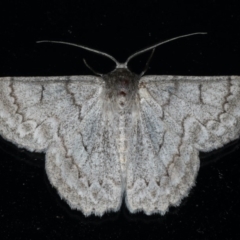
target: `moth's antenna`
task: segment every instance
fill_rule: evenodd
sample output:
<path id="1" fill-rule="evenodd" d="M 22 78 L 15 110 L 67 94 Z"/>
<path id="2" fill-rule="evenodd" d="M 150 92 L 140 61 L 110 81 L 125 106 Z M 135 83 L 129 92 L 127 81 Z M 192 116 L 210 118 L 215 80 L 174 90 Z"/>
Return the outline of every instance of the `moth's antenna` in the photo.
<path id="1" fill-rule="evenodd" d="M 148 69 L 150 62 L 155 51 L 155 49 L 154 47 L 149 58 L 148 59 L 143 71 L 141 72 L 140 77 L 143 76 Z"/>
<path id="2" fill-rule="evenodd" d="M 95 71 L 93 68 L 88 65 L 85 59 L 83 59 L 84 64 L 96 75 L 102 76 L 103 74 L 100 73 Z"/>
<path id="3" fill-rule="evenodd" d="M 96 50 L 82 45 L 79 45 L 71 43 L 66 42 L 56 41 L 43 40 L 41 41 L 37 41 L 37 43 L 47 43 L 45 42 L 51 43 L 55 43 L 68 45 L 77 47 L 93 52 L 104 56 L 107 57 L 113 61 L 114 61 L 117 66 L 121 65 L 115 58 L 108 54 L 107 53 Z"/>
<path id="4" fill-rule="evenodd" d="M 130 60 L 134 57 L 145 52 L 155 48 L 163 44 L 173 41 L 177 39 L 191 36 L 195 35 L 204 34 L 208 34 L 204 32 L 196 32 L 198 33 L 193 33 L 185 35 L 180 36 L 173 38 L 170 39 L 156 44 L 154 45 L 139 51 L 135 53 L 128 57 L 127 62 L 126 60 L 125 65 L 127 65 Z"/>

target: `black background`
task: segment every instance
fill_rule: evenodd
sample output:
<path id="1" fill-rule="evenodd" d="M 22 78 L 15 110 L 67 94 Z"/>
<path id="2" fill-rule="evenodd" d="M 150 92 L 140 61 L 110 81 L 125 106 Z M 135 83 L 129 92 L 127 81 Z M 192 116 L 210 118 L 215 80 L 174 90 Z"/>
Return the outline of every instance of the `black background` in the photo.
<path id="1" fill-rule="evenodd" d="M 189 2 L 152 0 L 144 1 L 94 1 L 90 0 L 86 1 L 24 1 L 0 1 L 0 76 L 56 76 L 93 74 L 82 62 L 84 57 L 92 67 L 98 71 L 106 73 L 114 68 L 114 64 L 107 59 L 77 48 L 55 44 L 35 44 L 39 40 L 46 40 L 66 41 L 80 44 L 109 53 L 120 61 L 124 61 L 131 54 L 138 50 L 164 40 L 181 35 L 201 31 L 207 32 L 209 35 L 200 35 L 178 40 L 159 47 L 156 51 L 147 74 L 165 75 L 240 75 L 240 30 L 240 16 L 237 1 L 225 1 L 224 4 L 214 0 Z M 179 207 L 173 208 L 164 216 L 157 215 L 149 216 L 142 214 L 130 214 L 124 204 L 119 212 L 107 214 L 101 218 L 93 216 L 86 218 L 80 212 L 71 210 L 50 185 L 44 171 L 44 155 L 32 153 L 19 149 L 0 138 L 0 239 L 7 239 L 119 239 L 180 239 L 240 239 L 240 141 L 238 140 L 222 148 L 207 154 L 201 154 L 201 165 L 196 185 Z M 141 72 L 149 54 L 149 52 L 133 60 L 129 66 L 136 72 Z"/>

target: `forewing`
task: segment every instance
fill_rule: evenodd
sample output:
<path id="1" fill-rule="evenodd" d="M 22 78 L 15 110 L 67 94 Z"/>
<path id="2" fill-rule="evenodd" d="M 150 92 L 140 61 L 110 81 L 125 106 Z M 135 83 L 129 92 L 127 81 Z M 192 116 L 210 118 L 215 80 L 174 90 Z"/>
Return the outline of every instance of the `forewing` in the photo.
<path id="1" fill-rule="evenodd" d="M 87 107 L 91 102 L 97 99 L 100 93 L 101 79 L 96 77 L 86 76 L 72 76 L 70 77 L 10 77 L 0 78 L 0 134 L 6 139 L 14 143 L 31 151 L 44 151 L 55 138 L 59 126 L 65 119 L 77 117 L 81 120 Z"/>
<path id="2" fill-rule="evenodd" d="M 142 86 L 145 85 L 145 89 L 151 96 L 162 108 L 164 115 L 164 122 L 179 135 L 185 127 L 185 134 L 188 134 L 188 138 L 198 150 L 205 151 L 209 151 L 218 148 L 231 141 L 239 137 L 240 131 L 240 77 L 234 76 L 204 77 L 170 76 L 163 76 L 159 77 L 150 76 L 142 79 Z"/>
<path id="3" fill-rule="evenodd" d="M 194 184 L 194 180 L 197 174 L 199 166 L 199 162 L 198 151 L 208 151 L 222 146 L 228 142 L 239 137 L 240 133 L 240 81 L 239 77 L 203 77 L 149 76 L 141 79 L 136 104 L 138 104 L 138 118 L 133 124 L 134 131 L 131 133 L 134 140 L 132 145 L 130 146 L 129 163 L 127 171 L 127 194 L 126 201 L 131 212 L 140 211 L 144 211 L 148 214 L 155 212 L 165 213 L 171 205 L 178 205 L 183 197 L 187 196 L 189 190 Z"/>

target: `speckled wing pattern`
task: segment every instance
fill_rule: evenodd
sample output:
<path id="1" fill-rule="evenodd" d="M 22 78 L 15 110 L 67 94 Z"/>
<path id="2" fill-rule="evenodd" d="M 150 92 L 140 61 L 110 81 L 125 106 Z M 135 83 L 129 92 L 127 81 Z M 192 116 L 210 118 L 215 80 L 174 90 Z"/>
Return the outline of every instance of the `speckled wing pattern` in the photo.
<path id="1" fill-rule="evenodd" d="M 218 148 L 240 136 L 240 77 L 227 77 L 146 76 L 140 79 L 138 88 L 129 113 L 115 111 L 115 105 L 107 99 L 105 92 L 105 84 L 102 78 L 91 76 L 72 76 L 68 77 L 10 77 L 0 78 L 0 133 L 5 139 L 31 151 L 46 152 L 46 169 L 49 180 L 55 186 L 61 197 L 67 201 L 71 208 L 81 210 L 86 216 L 91 214 L 102 215 L 107 211 L 116 211 L 121 207 L 123 195 L 130 212 L 143 211 L 147 214 L 158 213 L 164 214 L 171 205 L 178 205 L 194 184 L 199 167 L 199 151 L 208 151 Z M 121 160 L 126 158 L 126 164 L 121 169 Z M 118 133 L 121 125 L 122 136 Z"/>
<path id="2" fill-rule="evenodd" d="M 102 96 L 104 88 L 104 84 L 101 78 L 88 76 L 78 77 L 80 76 L 73 77 L 46 77 L 0 78 L 0 133 L 5 139 L 14 143 L 31 151 L 46 152 L 46 169 L 49 180 L 57 189 L 61 197 L 65 199 L 71 207 L 80 210 L 86 215 L 93 213 L 97 215 L 101 215 L 107 211 L 120 209 L 122 198 L 122 188 L 120 168 L 114 134 L 114 129 L 111 112 L 109 112 Z"/>
<path id="3" fill-rule="evenodd" d="M 147 214 L 158 213 L 164 214 L 171 205 L 175 206 L 179 204 L 183 198 L 187 196 L 189 191 L 194 184 L 199 167 L 199 151 L 206 152 L 218 148 L 240 136 L 240 77 L 233 76 L 205 77 L 175 76 L 145 76 L 140 80 L 138 93 L 136 97 L 136 103 L 138 106 L 137 117 L 131 133 L 132 143 L 129 150 L 127 176 L 126 203 L 131 212 L 143 211 Z"/>

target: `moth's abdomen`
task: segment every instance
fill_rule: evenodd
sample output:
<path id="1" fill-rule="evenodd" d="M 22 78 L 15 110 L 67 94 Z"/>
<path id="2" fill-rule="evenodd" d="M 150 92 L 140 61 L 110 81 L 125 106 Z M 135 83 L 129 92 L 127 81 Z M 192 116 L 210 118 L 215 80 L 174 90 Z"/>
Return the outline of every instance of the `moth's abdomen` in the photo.
<path id="1" fill-rule="evenodd" d="M 118 145 L 119 155 L 119 159 L 121 167 L 122 172 L 123 174 L 126 168 L 126 155 L 127 147 L 126 130 L 126 119 L 124 114 L 123 114 L 119 116 L 119 121 L 118 132 L 119 132 L 117 141 Z"/>

